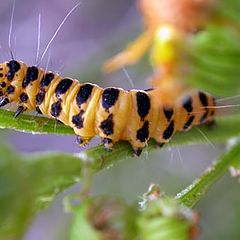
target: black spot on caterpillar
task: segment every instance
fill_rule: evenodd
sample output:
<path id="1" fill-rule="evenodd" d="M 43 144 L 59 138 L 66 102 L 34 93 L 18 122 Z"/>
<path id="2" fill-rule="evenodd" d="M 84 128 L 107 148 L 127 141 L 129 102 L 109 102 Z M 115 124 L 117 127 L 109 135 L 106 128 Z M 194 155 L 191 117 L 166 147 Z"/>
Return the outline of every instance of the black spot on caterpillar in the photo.
<path id="1" fill-rule="evenodd" d="M 0 85 L 0 87 L 5 88 L 6 87 L 6 83 L 4 82 L 3 81 Z"/>
<path id="2" fill-rule="evenodd" d="M 206 95 L 204 95 L 206 94 L 200 91 L 199 94 L 199 98 L 203 106 L 208 106 L 208 100 Z"/>
<path id="3" fill-rule="evenodd" d="M 116 102 L 118 99 L 119 93 L 119 89 L 113 88 L 108 88 L 104 90 L 102 94 L 102 104 L 103 108 L 105 108 L 107 110 L 113 106 L 114 106 Z"/>
<path id="4" fill-rule="evenodd" d="M 61 110 L 62 110 L 61 103 L 62 102 L 58 101 L 57 102 L 52 104 L 51 107 L 51 115 L 56 118 L 60 116 Z"/>
<path id="5" fill-rule="evenodd" d="M 149 135 L 149 129 L 148 131 L 149 127 L 149 122 L 147 121 L 145 121 L 142 128 L 140 128 L 137 132 L 137 139 L 138 139 L 142 142 L 144 142 L 148 139 Z"/>
<path id="6" fill-rule="evenodd" d="M 185 99 L 184 99 L 183 103 L 183 107 L 185 108 L 188 113 L 192 112 L 193 109 L 192 104 L 192 100 L 191 96 L 189 96 Z"/>
<path id="7" fill-rule="evenodd" d="M 7 89 L 7 93 L 10 94 L 12 94 L 14 91 L 14 86 L 10 85 Z"/>
<path id="8" fill-rule="evenodd" d="M 209 94 L 195 90 L 177 100 L 172 106 L 168 106 L 156 104 L 156 98 L 152 91 L 134 90 L 126 91 L 120 88 L 102 88 L 94 84 L 89 83 L 81 84 L 79 81 L 68 78 L 63 78 L 59 75 L 55 73 L 49 72 L 35 66 L 30 67 L 20 61 L 14 60 L 0 64 L 0 91 L 2 95 L 0 99 L 0 106 L 4 106 L 9 103 L 15 103 L 19 106 L 16 116 L 26 110 L 37 110 L 38 112 L 54 118 L 73 128 L 77 136 L 78 143 L 85 144 L 88 142 L 96 135 L 100 136 L 104 145 L 107 150 L 111 149 L 114 144 L 120 140 L 128 141 L 132 146 L 136 155 L 140 154 L 142 149 L 150 138 L 155 139 L 158 145 L 162 145 L 170 140 L 173 134 L 177 131 L 187 130 L 196 125 L 213 121 L 215 101 Z M 8 80 L 11 75 L 11 81 Z"/>
<path id="9" fill-rule="evenodd" d="M 192 117 L 191 115 L 185 124 L 183 128 L 183 130 L 186 130 L 191 127 L 191 123 L 192 124 L 195 117 L 195 116 L 192 115 Z"/>
<path id="10" fill-rule="evenodd" d="M 20 95 L 20 99 L 22 103 L 23 103 L 27 102 L 28 98 L 28 95 L 26 93 L 23 93 Z"/>
<path id="11" fill-rule="evenodd" d="M 73 80 L 69 79 L 62 79 L 57 86 L 55 90 L 55 94 L 58 99 L 60 96 L 61 95 L 65 93 L 66 93 L 66 92 L 70 87 L 73 82 Z"/>
<path id="12" fill-rule="evenodd" d="M 110 114 L 107 119 L 101 122 L 100 127 L 104 133 L 105 134 L 108 136 L 109 135 L 113 134 L 113 114 Z"/>
<path id="13" fill-rule="evenodd" d="M 16 72 L 18 72 L 20 68 L 20 64 L 16 61 L 14 60 L 12 60 L 8 62 L 8 66 L 9 70 L 7 73 L 7 78 L 10 82 L 14 77 Z"/>
<path id="14" fill-rule="evenodd" d="M 36 96 L 36 102 L 38 106 L 43 102 L 45 96 L 45 92 L 44 91 L 40 91 Z M 23 101 L 21 102 L 25 102 L 27 101 Z"/>
<path id="15" fill-rule="evenodd" d="M 50 72 L 50 73 L 45 74 L 41 81 L 41 85 L 40 83 L 41 89 L 48 86 L 54 78 L 54 74 Z"/>
<path id="16" fill-rule="evenodd" d="M 163 133 L 163 137 L 165 140 L 170 139 L 174 132 L 174 121 L 172 120 L 169 124 L 165 131 Z"/>
<path id="17" fill-rule="evenodd" d="M 75 126 L 79 129 L 83 128 L 83 115 L 84 111 L 82 109 L 79 114 L 73 116 L 72 119 L 72 123 L 76 125 Z"/>
<path id="18" fill-rule="evenodd" d="M 170 121 L 173 114 L 173 109 L 168 107 L 163 109 L 165 115 L 168 120 L 169 121 Z"/>
<path id="19" fill-rule="evenodd" d="M 85 84 L 81 86 L 77 94 L 76 100 L 78 105 L 79 105 L 79 107 L 84 103 L 87 101 L 91 94 L 92 93 L 93 85 L 89 84 Z"/>
<path id="20" fill-rule="evenodd" d="M 207 117 L 209 112 L 207 108 L 206 111 L 202 116 L 200 120 L 200 123 L 204 123 L 204 121 L 205 121 Z"/>
<path id="21" fill-rule="evenodd" d="M 138 92 L 136 93 L 137 103 L 137 107 L 138 113 L 142 120 L 143 120 L 145 116 L 149 113 L 150 107 L 150 100 L 147 94 L 143 92 Z"/>
<path id="22" fill-rule="evenodd" d="M 23 79 L 22 86 L 24 88 L 26 88 L 32 81 L 37 80 L 38 76 L 38 68 L 34 66 L 30 67 L 27 68 L 27 73 L 24 80 Z"/>

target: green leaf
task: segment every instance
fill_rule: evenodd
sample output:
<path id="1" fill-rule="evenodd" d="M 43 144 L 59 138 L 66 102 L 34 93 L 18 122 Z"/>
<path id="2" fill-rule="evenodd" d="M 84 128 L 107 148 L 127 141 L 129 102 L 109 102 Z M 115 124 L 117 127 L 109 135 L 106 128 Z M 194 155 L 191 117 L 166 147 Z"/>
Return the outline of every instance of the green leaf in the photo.
<path id="1" fill-rule="evenodd" d="M 33 200 L 31 190 L 30 183 L 24 172 L 24 168 L 21 164 L 16 154 L 12 152 L 12 150 L 2 144 L 1 145 L 0 178 L 0 227 L 1 239 L 13 239 L 18 238 L 24 233 L 25 229 L 33 215 Z"/>
<path id="2" fill-rule="evenodd" d="M 16 239 L 20 239 L 25 232 L 36 212 L 40 209 L 49 205 L 56 195 L 57 194 L 71 185 L 79 179 L 81 169 L 80 158 L 65 154 L 54 154 L 31 156 L 19 155 L 2 143 L 0 146 L 0 155 L 1 157 L 0 166 L 0 230 L 1 240 Z"/>

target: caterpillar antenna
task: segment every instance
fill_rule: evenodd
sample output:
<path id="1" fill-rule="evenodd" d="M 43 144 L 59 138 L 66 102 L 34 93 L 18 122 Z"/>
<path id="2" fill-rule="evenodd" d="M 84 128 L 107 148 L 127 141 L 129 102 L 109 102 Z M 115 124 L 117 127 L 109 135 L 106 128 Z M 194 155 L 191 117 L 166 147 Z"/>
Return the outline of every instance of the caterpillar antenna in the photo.
<path id="1" fill-rule="evenodd" d="M 13 26 L 13 22 L 14 14 L 15 10 L 16 0 L 13 0 L 13 4 L 12 9 L 10 23 L 9 30 L 8 41 L 8 45 L 10 53 L 12 59 L 14 59 L 14 57 L 11 44 L 12 32 Z"/>
<path id="2" fill-rule="evenodd" d="M 35 62 L 36 64 L 38 63 L 40 48 L 41 33 L 41 13 L 39 13 L 38 18 L 38 26 L 37 41 L 37 45 L 36 58 Z"/>
<path id="3" fill-rule="evenodd" d="M 47 52 L 51 44 L 64 24 L 68 18 L 73 12 L 76 8 L 80 6 L 82 2 L 80 2 L 76 4 L 68 13 L 64 18 L 58 27 L 50 40 L 47 45 L 37 65 L 38 67 L 39 65 Z"/>

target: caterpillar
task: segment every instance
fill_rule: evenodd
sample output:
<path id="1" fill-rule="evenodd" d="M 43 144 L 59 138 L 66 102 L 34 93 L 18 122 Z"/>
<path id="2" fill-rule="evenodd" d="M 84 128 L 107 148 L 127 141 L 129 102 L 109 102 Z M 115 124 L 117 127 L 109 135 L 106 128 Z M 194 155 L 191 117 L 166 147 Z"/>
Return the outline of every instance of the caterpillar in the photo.
<path id="1" fill-rule="evenodd" d="M 18 105 L 15 117 L 27 110 L 36 110 L 37 112 L 56 119 L 73 128 L 76 135 L 78 144 L 82 145 L 86 144 L 96 135 L 100 136 L 103 144 L 106 150 L 111 150 L 114 144 L 120 140 L 128 141 L 131 145 L 134 151 L 135 155 L 139 156 L 150 138 L 155 139 L 159 146 L 169 141 L 176 131 L 185 131 L 189 129 L 193 126 L 213 121 L 215 103 L 214 99 L 210 94 L 196 90 L 189 92 L 171 105 L 157 104 L 158 100 L 154 95 L 154 89 L 146 90 L 147 91 L 133 89 L 128 91 L 121 88 L 108 87 L 103 89 L 97 85 L 90 83 L 81 83 L 77 80 L 69 78 L 63 78 L 59 74 L 51 72 L 35 66 L 29 66 L 21 61 L 11 60 L 0 64 L 0 108 L 10 103 L 14 103 Z"/>

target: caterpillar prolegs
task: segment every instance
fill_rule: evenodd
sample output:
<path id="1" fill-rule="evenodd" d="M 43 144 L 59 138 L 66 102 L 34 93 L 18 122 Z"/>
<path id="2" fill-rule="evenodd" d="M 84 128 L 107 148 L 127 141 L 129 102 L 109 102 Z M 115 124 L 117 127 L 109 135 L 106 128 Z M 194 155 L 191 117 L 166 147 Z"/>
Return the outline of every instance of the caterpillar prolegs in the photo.
<path id="1" fill-rule="evenodd" d="M 96 135 L 100 136 L 106 149 L 110 150 L 114 144 L 120 140 L 124 140 L 129 142 L 133 148 L 136 155 L 139 155 L 149 139 L 154 138 L 158 144 L 161 145 L 169 141 L 173 134 L 177 131 L 188 130 L 193 126 L 213 121 L 214 113 L 214 109 L 215 103 L 213 98 L 207 93 L 195 90 L 189 93 L 176 101 L 172 106 L 159 104 L 159 100 L 154 97 L 154 90 L 147 91 L 139 90 L 126 90 L 119 88 L 108 87 L 104 89 L 92 83 L 86 83 L 82 84 L 77 80 L 69 78 L 62 78 L 59 74 L 44 70 L 35 66 L 28 66 L 21 61 L 11 60 L 11 61 L 0 64 L 0 93 L 1 97 L 0 106 L 1 107 L 9 103 L 14 103 L 18 104 L 18 108 L 15 114 L 17 116 L 24 111 L 29 110 L 35 110 L 43 114 L 56 119 L 73 128 L 79 144 L 86 144 Z"/>

